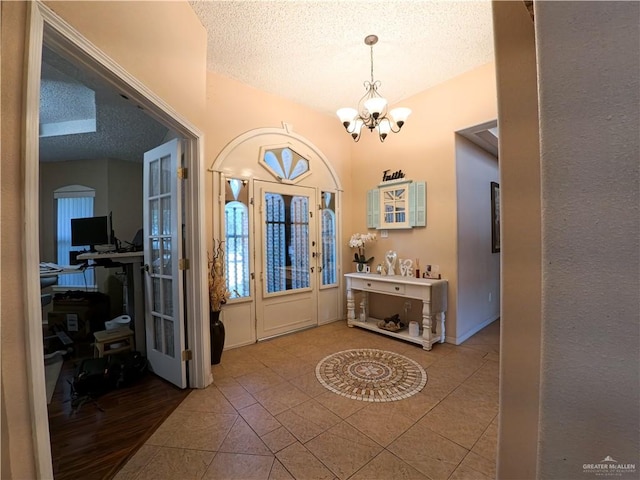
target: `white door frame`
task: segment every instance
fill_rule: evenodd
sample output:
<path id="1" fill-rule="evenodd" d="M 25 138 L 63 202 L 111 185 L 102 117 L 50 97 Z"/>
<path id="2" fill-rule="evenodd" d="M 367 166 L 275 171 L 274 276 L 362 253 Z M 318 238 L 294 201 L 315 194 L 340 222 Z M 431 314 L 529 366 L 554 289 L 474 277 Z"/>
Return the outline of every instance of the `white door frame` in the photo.
<path id="1" fill-rule="evenodd" d="M 29 2 L 29 24 L 26 42 L 27 66 L 24 109 L 25 132 L 23 136 L 25 185 L 25 218 L 39 219 L 39 106 L 42 47 L 45 42 L 99 75 L 133 99 L 158 121 L 171 128 L 186 139 L 185 162 L 191 172 L 189 181 L 184 186 L 187 205 L 185 222 L 188 234 L 184 247 L 191 259 L 191 269 L 187 271 L 185 302 L 189 307 L 187 314 L 188 344 L 193 353 L 193 360 L 190 365 L 189 378 L 192 387 L 203 388 L 212 382 L 210 365 L 208 317 L 208 306 L 205 232 L 201 226 L 206 224 L 204 215 L 205 197 L 204 173 L 199 170 L 204 163 L 203 134 L 170 106 L 91 43 L 70 25 L 39 1 Z M 37 221 L 24 221 L 24 294 L 27 368 L 28 376 L 29 403 L 33 424 L 33 443 L 37 478 L 53 478 L 45 387 L 41 319 L 39 267 L 39 226 Z"/>
<path id="2" fill-rule="evenodd" d="M 321 283 L 317 270 L 317 259 L 311 254 L 320 248 L 317 246 L 321 221 L 317 205 L 318 187 L 253 180 L 253 191 L 254 207 L 259 211 L 254 214 L 253 237 L 253 242 L 255 254 L 255 270 L 256 274 L 255 291 L 256 313 L 256 336 L 258 340 L 265 340 L 269 338 L 318 325 L 318 307 Z M 308 194 L 309 230 L 307 242 L 309 250 L 309 268 L 313 268 L 313 273 L 309 272 L 309 287 L 297 289 L 284 290 L 272 293 L 266 293 L 267 275 L 265 265 L 266 257 L 270 254 L 265 247 L 266 233 L 265 229 L 266 215 L 264 197 L 266 192 L 290 195 L 301 195 Z M 270 331 L 266 331 L 267 318 L 272 319 L 274 314 L 268 314 L 267 310 L 280 309 L 280 315 L 284 307 L 287 315 L 283 315 L 284 319 L 277 327 L 270 322 Z M 310 318 L 305 321 L 299 321 L 299 314 L 306 315 L 309 309 Z M 295 302 L 306 302 L 304 306 L 295 306 Z"/>
<path id="3" fill-rule="evenodd" d="M 312 170 L 314 176 L 323 176 L 320 182 L 307 182 L 305 178 L 299 185 L 326 189 L 336 193 L 336 213 L 338 220 L 336 227 L 337 249 L 337 319 L 345 319 L 345 307 L 342 271 L 342 250 L 341 246 L 343 218 L 341 212 L 342 185 L 336 170 L 321 150 L 308 139 L 294 132 L 290 124 L 282 121 L 282 127 L 262 127 L 249 130 L 232 139 L 218 154 L 207 170 L 212 173 L 212 197 L 213 201 L 211 218 L 213 238 L 224 238 L 224 186 L 226 178 L 240 178 L 248 180 L 253 194 L 253 180 L 259 180 L 276 183 L 274 176 L 261 165 L 257 153 L 258 149 L 266 145 L 289 145 L 298 153 L 316 165 Z M 229 348 L 256 343 L 255 309 L 241 309 L 245 304 L 257 302 L 256 296 L 261 294 L 258 280 L 252 280 L 252 297 L 230 301 L 225 308 L 226 316 L 233 310 L 241 316 L 244 323 L 237 330 L 236 344 Z M 251 229 L 255 224 L 253 216 L 253 208 L 249 208 Z M 233 325 L 227 330 L 227 336 L 232 328 L 236 328 L 242 322 L 229 322 Z M 256 260 L 251 261 L 251 272 L 257 272 Z M 246 319 L 251 314 L 251 327 Z M 318 324 L 328 322 L 318 318 Z"/>

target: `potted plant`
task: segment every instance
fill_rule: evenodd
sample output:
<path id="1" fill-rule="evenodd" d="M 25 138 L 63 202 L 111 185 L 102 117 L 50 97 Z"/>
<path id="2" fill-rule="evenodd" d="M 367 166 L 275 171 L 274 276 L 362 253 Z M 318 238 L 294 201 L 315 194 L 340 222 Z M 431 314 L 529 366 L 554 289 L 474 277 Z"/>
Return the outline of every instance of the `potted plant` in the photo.
<path id="1" fill-rule="evenodd" d="M 214 246 L 213 253 L 208 256 L 209 277 L 208 279 L 210 314 L 211 356 L 211 364 L 219 364 L 224 346 L 225 334 L 224 324 L 220 320 L 220 314 L 222 306 L 226 303 L 230 295 L 226 285 L 225 268 L 224 257 L 225 253 L 222 240 L 214 240 Z"/>
<path id="2" fill-rule="evenodd" d="M 356 270 L 359 272 L 366 272 L 366 265 L 370 263 L 374 258 L 373 256 L 367 259 L 365 252 L 365 244 L 373 241 L 377 238 L 375 233 L 368 233 L 364 234 L 356 233 L 351 236 L 349 243 L 350 248 L 358 248 L 354 256 L 354 263 L 356 263 Z"/>

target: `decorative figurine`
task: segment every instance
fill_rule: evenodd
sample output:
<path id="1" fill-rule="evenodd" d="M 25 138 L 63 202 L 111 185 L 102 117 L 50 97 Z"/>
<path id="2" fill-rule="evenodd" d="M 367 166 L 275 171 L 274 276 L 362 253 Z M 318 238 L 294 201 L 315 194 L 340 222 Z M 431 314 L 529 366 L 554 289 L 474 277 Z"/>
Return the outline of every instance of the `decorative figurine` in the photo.
<path id="1" fill-rule="evenodd" d="M 395 274 L 395 270 L 397 259 L 397 253 L 391 250 L 386 252 L 385 256 L 386 270 L 386 275 L 390 276 L 394 276 Z"/>

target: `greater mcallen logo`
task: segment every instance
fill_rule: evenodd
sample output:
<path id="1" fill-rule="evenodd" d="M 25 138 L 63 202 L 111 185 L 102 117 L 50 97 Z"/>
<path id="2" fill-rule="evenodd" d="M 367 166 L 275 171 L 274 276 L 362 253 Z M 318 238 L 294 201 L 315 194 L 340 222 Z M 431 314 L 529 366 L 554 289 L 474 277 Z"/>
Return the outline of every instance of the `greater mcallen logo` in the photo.
<path id="1" fill-rule="evenodd" d="M 599 476 L 621 476 L 622 474 L 635 473 L 636 469 L 636 464 L 624 464 L 619 462 L 608 455 L 598 463 L 594 464 L 583 464 L 583 473 L 593 473 Z"/>

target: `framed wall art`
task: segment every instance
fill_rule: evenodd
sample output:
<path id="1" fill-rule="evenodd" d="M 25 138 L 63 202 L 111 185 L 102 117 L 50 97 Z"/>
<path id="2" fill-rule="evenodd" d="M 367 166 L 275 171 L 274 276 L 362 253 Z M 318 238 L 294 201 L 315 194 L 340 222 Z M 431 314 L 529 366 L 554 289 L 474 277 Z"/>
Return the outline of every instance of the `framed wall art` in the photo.
<path id="1" fill-rule="evenodd" d="M 500 230 L 500 189 L 499 184 L 495 182 L 491 182 L 491 237 L 492 253 L 497 253 L 501 251 Z"/>

